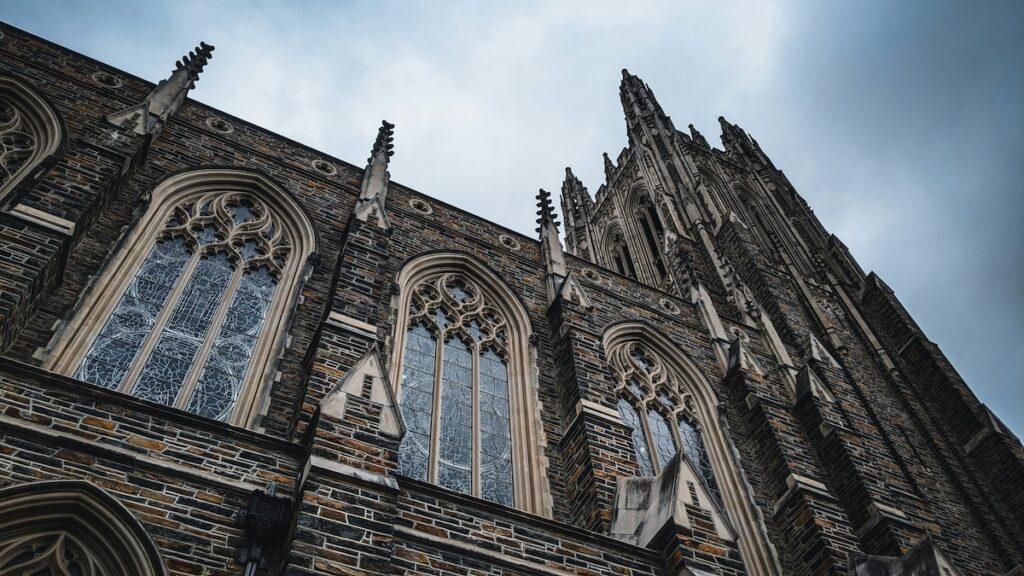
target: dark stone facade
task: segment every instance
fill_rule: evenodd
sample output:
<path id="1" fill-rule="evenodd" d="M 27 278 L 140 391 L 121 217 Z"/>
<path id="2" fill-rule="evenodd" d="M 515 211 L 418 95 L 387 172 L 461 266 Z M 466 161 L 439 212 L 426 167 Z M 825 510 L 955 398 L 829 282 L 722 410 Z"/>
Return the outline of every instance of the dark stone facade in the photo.
<path id="1" fill-rule="evenodd" d="M 385 227 L 355 216 L 367 171 L 190 100 L 183 101 L 154 134 L 108 123 L 107 116 L 143 101 L 154 85 L 8 26 L 1 26 L 0 74 L 26 83 L 58 113 L 64 130 L 60 148 L 2 199 L 0 236 L 0 488 L 57 479 L 86 481 L 117 499 L 153 539 L 168 574 L 244 574 L 247 559 L 258 562 L 260 574 L 837 574 L 943 574 L 934 549 L 961 576 L 1009 575 L 1024 565 L 1024 448 L 971 391 L 877 275 L 864 273 L 840 241 L 826 232 L 791 184 L 743 130 L 722 120 L 724 150 L 713 149 L 700 134 L 677 131 L 642 81 L 624 72 L 622 91 L 630 144 L 607 168 L 608 179 L 594 200 L 570 173 L 562 195 L 568 246 L 562 271 L 552 267 L 559 245 L 526 237 L 386 179 Z M 44 370 L 49 350 L 144 209 L 154 187 L 170 175 L 209 166 L 259 172 L 289 193 L 311 218 L 320 242 L 295 307 L 262 418 L 250 429 L 228 426 Z M 427 252 L 468 254 L 485 265 L 519 297 L 530 319 L 551 509 L 544 518 L 397 475 L 398 440 L 381 429 L 385 405 L 351 394 L 341 415 L 321 410 L 321 402 L 375 345 L 386 361 L 394 351 L 395 279 L 405 263 Z M 764 535 L 763 566 L 755 569 L 736 539 L 721 538 L 710 511 L 691 505 L 685 523 L 673 516 L 647 544 L 611 537 L 619 480 L 639 474 L 627 428 L 614 417 L 616 394 L 602 339 L 610 327 L 625 322 L 645 326 L 679 349 L 709 384 L 751 517 L 730 519 L 734 533 Z M 638 186 L 649 193 L 661 224 L 651 252 L 628 199 Z M 602 233 L 619 223 L 637 270 L 616 272 Z M 48 214 L 74 227 L 63 231 L 24 214 Z M 95 81 L 97 71 L 115 77 L 120 87 Z M 332 165 L 334 175 L 311 167 L 316 160 Z"/>

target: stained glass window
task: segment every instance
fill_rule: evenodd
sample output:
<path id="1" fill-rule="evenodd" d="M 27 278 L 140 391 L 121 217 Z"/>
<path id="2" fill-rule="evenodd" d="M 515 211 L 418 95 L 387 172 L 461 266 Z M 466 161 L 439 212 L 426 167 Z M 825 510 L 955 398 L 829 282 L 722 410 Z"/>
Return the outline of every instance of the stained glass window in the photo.
<path id="1" fill-rule="evenodd" d="M 204 417 L 225 421 L 230 419 L 247 376 L 276 293 L 282 269 L 290 252 L 289 240 L 281 232 L 265 205 L 254 197 L 239 193 L 209 193 L 176 206 L 74 373 L 77 378 L 109 388 L 120 390 L 144 399 L 184 409 Z"/>
<path id="2" fill-rule="evenodd" d="M 682 439 L 684 453 L 701 476 L 709 492 L 716 502 L 721 505 L 721 498 L 710 461 L 703 440 L 701 433 L 685 415 L 678 419 L 679 431 Z"/>
<path id="3" fill-rule="evenodd" d="M 409 306 L 410 318 L 403 348 L 399 405 L 407 430 L 399 451 L 399 473 L 410 477 L 435 483 L 448 489 L 477 496 L 510 507 L 514 503 L 511 426 L 510 418 L 507 329 L 504 317 L 480 297 L 481 292 L 472 282 L 458 274 L 442 274 L 425 280 L 413 290 Z"/>
<path id="4" fill-rule="evenodd" d="M 639 415 L 630 402 L 624 398 L 620 398 L 618 402 L 618 411 L 626 426 L 630 428 L 633 447 L 642 476 L 652 476 L 655 474 L 651 459 L 647 441 L 645 437 L 643 425 Z"/>
<path id="5" fill-rule="evenodd" d="M 651 429 L 652 437 L 660 466 L 664 468 L 671 459 L 677 452 L 677 447 L 671 429 L 665 420 L 664 416 L 653 408 L 649 408 L 647 415 Z"/>
<path id="6" fill-rule="evenodd" d="M 638 341 L 609 350 L 609 360 L 619 379 L 619 392 L 618 409 L 623 421 L 630 430 L 633 447 L 641 476 L 648 476 L 660 473 L 681 448 L 704 482 L 713 499 L 721 506 L 721 501 L 710 460 L 698 427 L 692 398 L 680 384 L 676 376 L 653 350 Z M 645 393 L 650 389 L 654 394 Z"/>

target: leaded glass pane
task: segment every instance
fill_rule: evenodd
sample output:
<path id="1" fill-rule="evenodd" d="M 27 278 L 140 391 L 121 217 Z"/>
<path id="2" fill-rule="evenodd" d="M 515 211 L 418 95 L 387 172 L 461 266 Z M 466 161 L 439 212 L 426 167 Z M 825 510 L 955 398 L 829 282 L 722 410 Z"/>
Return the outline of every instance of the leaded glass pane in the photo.
<path id="1" fill-rule="evenodd" d="M 446 488 L 465 493 L 472 493 L 472 427 L 473 423 L 472 386 L 472 356 L 470 351 L 461 340 L 455 338 L 444 344 L 443 367 L 441 386 L 441 404 L 439 449 L 438 460 L 438 484 Z"/>
<path id="2" fill-rule="evenodd" d="M 197 265 L 144 367 L 132 393 L 141 398 L 169 405 L 173 404 L 196 357 L 233 273 L 232 267 L 224 253 L 209 257 L 203 257 Z"/>
<path id="3" fill-rule="evenodd" d="M 649 409 L 647 413 L 658 459 L 661 467 L 664 468 L 675 454 L 677 450 L 673 436 L 669 426 L 664 417 L 657 411 L 653 409 Z"/>
<path id="4" fill-rule="evenodd" d="M 154 325 L 157 317 L 191 255 L 181 238 L 157 242 L 145 259 L 75 373 L 76 378 L 109 388 L 120 387 Z"/>
<path id="5" fill-rule="evenodd" d="M 222 326 L 187 406 L 188 411 L 208 418 L 225 421 L 230 417 L 261 331 L 276 288 L 276 282 L 265 267 L 245 272 L 240 281 Z"/>
<path id="6" fill-rule="evenodd" d="M 701 476 L 710 494 L 717 504 L 721 507 L 721 498 L 710 461 L 704 445 L 701 432 L 684 416 L 679 419 L 679 427 L 680 435 L 683 440 L 683 447 L 684 453 Z"/>
<path id="7" fill-rule="evenodd" d="M 426 480 L 430 449 L 430 440 L 434 392 L 436 340 L 423 325 L 415 325 L 408 331 L 404 353 L 401 386 L 400 409 L 407 431 L 401 443 L 399 451 L 399 473 L 420 480 Z"/>
<path id="8" fill-rule="evenodd" d="M 489 350 L 480 355 L 479 368 L 480 375 L 481 497 L 508 506 L 513 504 L 511 439 L 508 394 L 508 383 L 507 368 L 504 362 L 495 352 Z"/>
<path id="9" fill-rule="evenodd" d="M 618 402 L 618 411 L 625 424 L 631 429 L 631 436 L 633 447 L 640 468 L 641 476 L 653 476 L 654 472 L 653 467 L 639 414 L 636 411 L 630 402 L 624 398 L 620 398 Z"/>

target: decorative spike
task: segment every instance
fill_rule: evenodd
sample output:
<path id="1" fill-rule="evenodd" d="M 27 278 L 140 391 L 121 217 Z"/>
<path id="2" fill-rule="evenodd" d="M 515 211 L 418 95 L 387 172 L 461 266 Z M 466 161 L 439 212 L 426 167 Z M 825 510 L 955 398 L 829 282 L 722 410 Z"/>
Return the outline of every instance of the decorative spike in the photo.
<path id="1" fill-rule="evenodd" d="M 177 61 L 175 71 L 185 71 L 189 80 L 189 88 L 192 89 L 209 60 L 213 57 L 212 52 L 216 48 L 201 41 L 199 46 Z"/>
<path id="2" fill-rule="evenodd" d="M 381 159 L 386 163 L 390 157 L 394 155 L 394 131 L 395 125 L 383 119 L 382 124 L 379 129 L 377 137 L 371 151 L 371 155 L 367 162 L 372 162 L 374 158 L 383 152 L 385 156 Z"/>
<path id="3" fill-rule="evenodd" d="M 553 209 L 553 205 L 551 199 L 551 194 L 543 189 L 540 189 L 536 197 L 538 209 L 537 213 L 538 217 L 536 221 L 539 226 L 536 230 L 539 234 L 549 224 L 554 226 L 556 230 L 559 225 Z"/>
<path id="4" fill-rule="evenodd" d="M 139 134 L 158 134 L 167 120 L 182 104 L 208 62 L 212 57 L 214 46 L 201 42 L 199 46 L 176 62 L 175 68 L 169 78 L 161 81 L 142 102 L 108 115 L 107 120 L 120 128 Z"/>
<path id="5" fill-rule="evenodd" d="M 381 229 L 390 229 L 390 224 L 384 209 L 387 192 L 390 181 L 390 175 L 388 171 L 390 157 L 394 154 L 394 125 L 383 119 L 371 151 L 371 155 L 368 159 L 362 183 L 360 196 L 356 208 L 356 218 L 362 221 L 374 221 Z"/>
<path id="6" fill-rule="evenodd" d="M 609 184 L 611 183 L 612 176 L 615 170 L 615 166 L 611 159 L 606 151 L 603 155 L 604 163 L 604 167 L 606 178 Z"/>

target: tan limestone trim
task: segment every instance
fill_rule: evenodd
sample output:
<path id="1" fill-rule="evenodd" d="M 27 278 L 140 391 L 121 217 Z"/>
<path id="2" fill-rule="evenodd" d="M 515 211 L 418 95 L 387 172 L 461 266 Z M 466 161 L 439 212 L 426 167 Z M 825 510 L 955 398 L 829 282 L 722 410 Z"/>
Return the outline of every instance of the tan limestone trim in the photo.
<path id="1" fill-rule="evenodd" d="M 365 483 L 379 485 L 395 491 L 399 489 L 398 483 L 393 477 L 374 473 L 319 456 L 313 455 L 309 460 L 302 478 L 304 482 L 310 471 L 324 472 L 356 480 Z"/>
<path id="2" fill-rule="evenodd" d="M 426 544 L 432 547 L 452 550 L 466 555 L 530 573 L 551 576 L 571 576 L 576 573 L 556 569 L 549 566 L 504 554 L 488 549 L 453 539 L 436 536 L 422 532 L 403 526 L 395 526 L 395 534 L 400 537 Z"/>
<path id="3" fill-rule="evenodd" d="M 24 178 L 32 173 L 38 165 L 57 151 L 60 146 L 62 135 L 61 121 L 50 105 L 24 82 L 10 77 L 0 76 L 0 101 L 8 101 L 20 116 L 21 130 L 29 133 L 35 140 L 35 145 L 30 155 L 6 182 L 0 182 L 0 200 L 8 195 Z"/>
<path id="4" fill-rule="evenodd" d="M 75 228 L 74 222 L 22 204 L 18 204 L 8 211 L 10 215 L 31 223 L 39 225 L 67 236 L 73 236 Z"/>
<path id="5" fill-rule="evenodd" d="M 377 331 L 377 327 L 368 323 L 340 313 L 335 311 L 331 311 L 327 321 L 330 323 L 357 329 L 358 331 L 366 333 L 376 338 Z"/>

